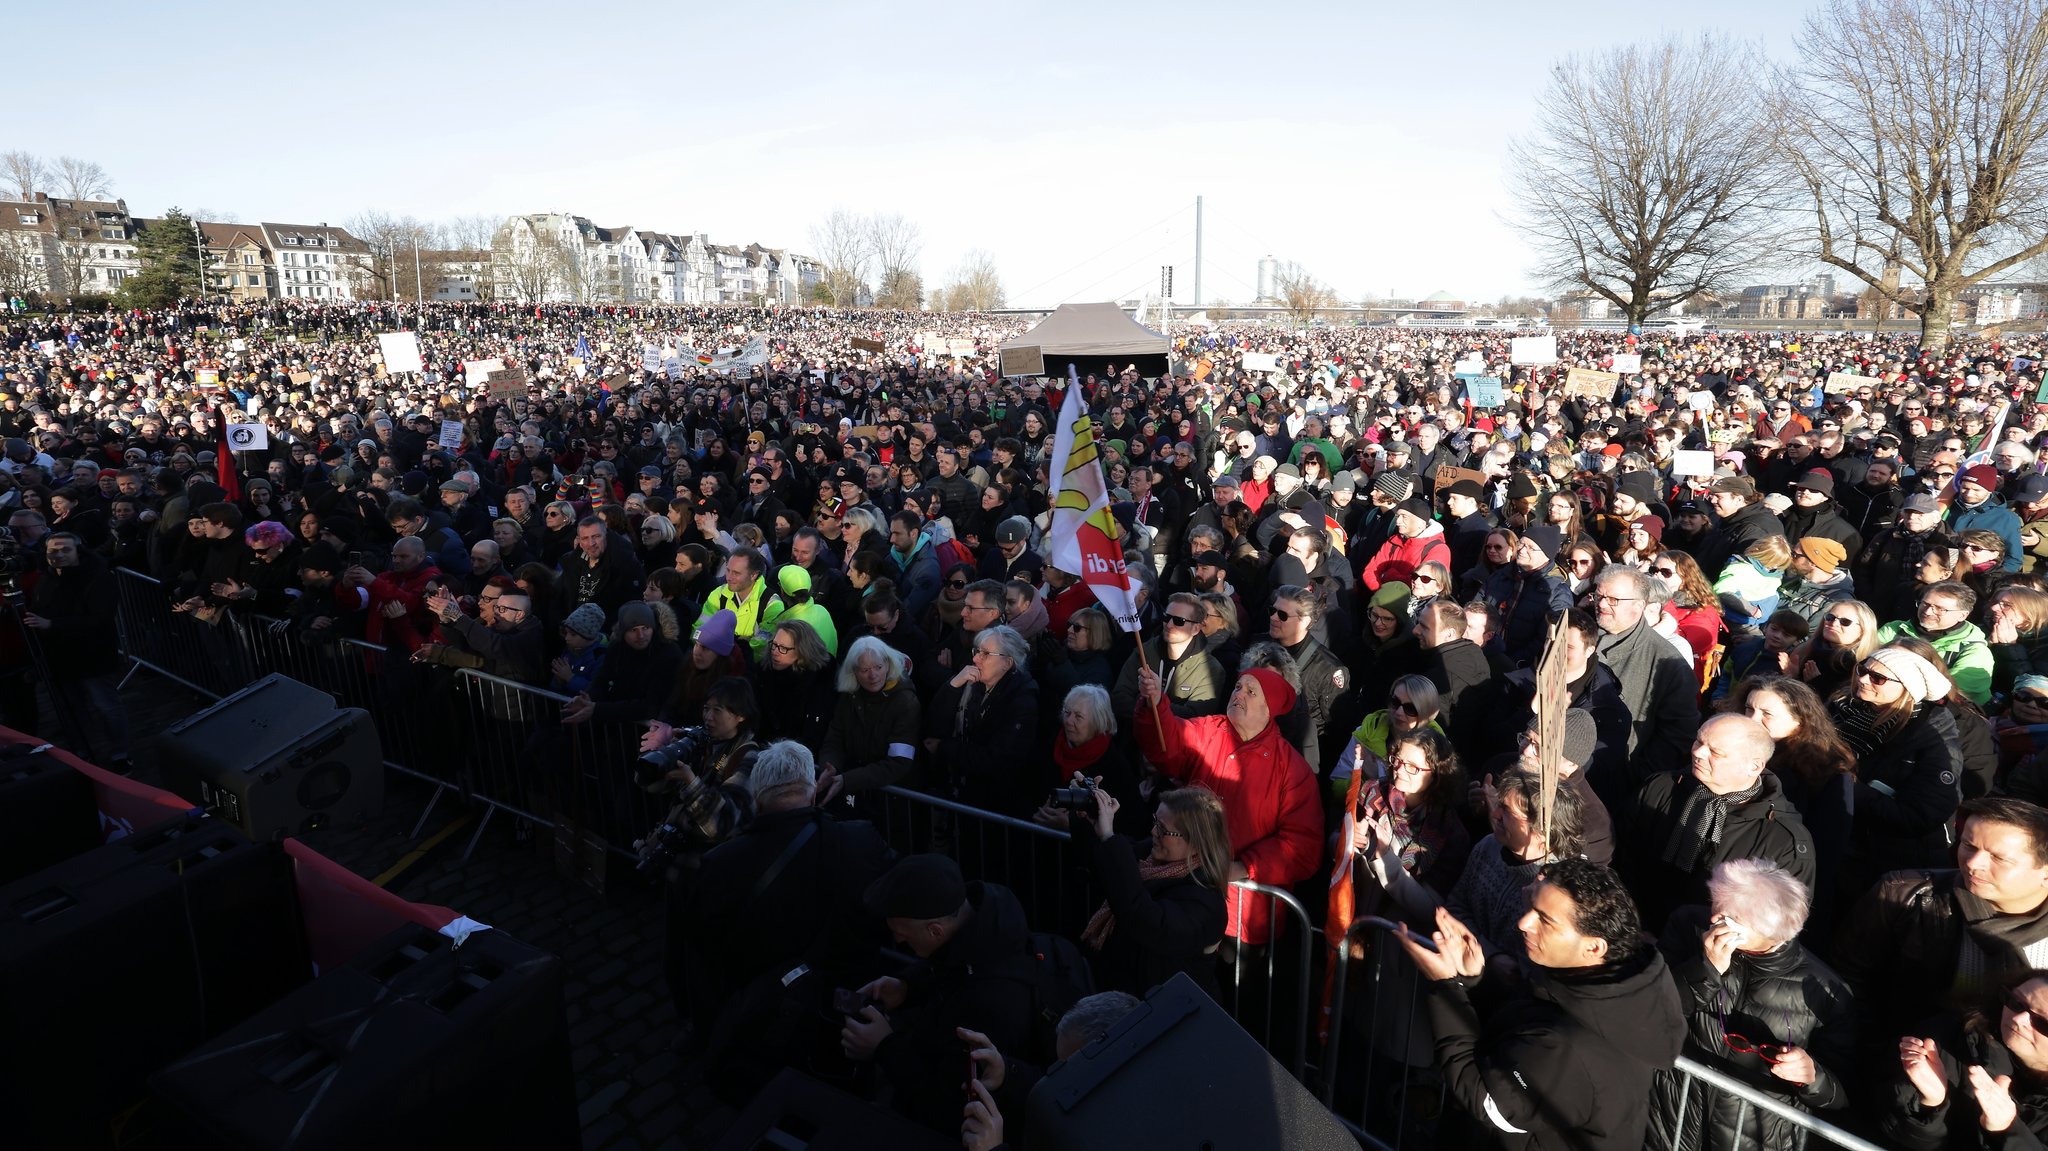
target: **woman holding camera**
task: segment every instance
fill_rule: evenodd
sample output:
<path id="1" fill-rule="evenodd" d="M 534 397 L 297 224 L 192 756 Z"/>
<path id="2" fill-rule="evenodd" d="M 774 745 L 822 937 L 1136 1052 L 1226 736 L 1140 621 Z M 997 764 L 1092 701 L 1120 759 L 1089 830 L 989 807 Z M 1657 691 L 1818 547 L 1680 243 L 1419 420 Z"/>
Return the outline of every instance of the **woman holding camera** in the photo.
<path id="1" fill-rule="evenodd" d="M 650 756 L 663 756 L 665 771 L 648 789 L 657 792 L 670 785 L 676 790 L 676 825 L 692 833 L 702 848 L 723 842 L 752 817 L 752 799 L 746 783 L 760 746 L 755 734 L 760 711 L 752 685 L 746 680 L 737 676 L 720 679 L 710 690 L 701 708 L 701 736 L 653 720 L 642 739 L 643 762 L 652 763 Z"/>
<path id="2" fill-rule="evenodd" d="M 1113 833 L 1119 802 L 1098 786 L 1093 815 L 1075 812 L 1071 823 L 1078 843 L 1085 843 L 1091 868 L 1107 897 L 1081 934 L 1081 942 L 1092 952 L 1098 990 L 1122 990 L 1139 996 L 1183 971 L 1213 998 L 1218 994 L 1214 958 L 1227 924 L 1223 887 L 1228 881 L 1232 858 L 1222 801 L 1202 787 L 1177 788 L 1162 794 L 1155 809 L 1149 839 L 1135 840 Z"/>

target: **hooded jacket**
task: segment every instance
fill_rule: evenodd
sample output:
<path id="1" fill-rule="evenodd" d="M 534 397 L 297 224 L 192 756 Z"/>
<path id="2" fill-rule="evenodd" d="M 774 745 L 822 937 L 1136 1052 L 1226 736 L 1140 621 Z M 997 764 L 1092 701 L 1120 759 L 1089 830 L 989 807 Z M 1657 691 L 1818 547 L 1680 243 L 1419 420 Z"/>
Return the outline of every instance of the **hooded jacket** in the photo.
<path id="1" fill-rule="evenodd" d="M 1999 536 L 2005 545 L 2005 556 L 1998 570 L 2015 573 L 2020 570 L 2024 550 L 2020 538 L 2020 519 L 2001 495 L 1991 494 L 1983 503 L 1969 508 L 1958 499 L 1950 506 L 1946 518 L 1946 526 L 1956 536 L 1972 530 L 1990 531 Z"/>
<path id="2" fill-rule="evenodd" d="M 1879 645 L 1886 644 L 1901 635 L 1922 639 L 1934 647 L 1959 691 L 1981 707 L 1990 700 L 1996 660 L 1982 629 L 1967 620 L 1938 635 L 1925 634 L 1910 620 L 1896 619 L 1881 625 L 1877 633 Z"/>
<path id="3" fill-rule="evenodd" d="M 1448 570 L 1453 559 L 1442 526 L 1431 521 L 1420 535 L 1410 538 L 1395 533 L 1390 535 L 1364 568 L 1361 578 L 1368 591 L 1377 591 L 1385 582 L 1411 582 L 1415 571 L 1422 563 L 1432 561 L 1443 563 Z"/>
<path id="4" fill-rule="evenodd" d="M 1222 799 L 1234 858 L 1246 867 L 1251 880 L 1270 886 L 1286 887 L 1312 875 L 1322 861 L 1323 815 L 1315 775 L 1306 761 L 1271 722 L 1249 740 L 1240 740 L 1227 714 L 1183 719 L 1167 708 L 1139 708 L 1135 723 L 1139 744 L 1146 758 L 1175 780 L 1207 787 Z M 1264 943 L 1270 938 L 1270 901 L 1263 898 L 1244 899 L 1234 887 L 1229 892 L 1230 933 L 1248 943 Z"/>
<path id="5" fill-rule="evenodd" d="M 1653 948 L 1639 945 L 1633 954 L 1601 967 L 1577 969 L 1534 968 L 1530 986 L 1482 1015 L 1461 980 L 1432 983 L 1426 1002 L 1437 1038 L 1437 1060 L 1450 1091 L 1476 1121 L 1492 1130 L 1503 1147 L 1515 1150 L 1639 1151 L 1643 1143 L 1655 1073 L 1671 1069 L 1684 1041 L 1685 1027 L 1676 989 L 1661 955 Z M 1482 975 L 1477 991 L 1501 976 Z"/>

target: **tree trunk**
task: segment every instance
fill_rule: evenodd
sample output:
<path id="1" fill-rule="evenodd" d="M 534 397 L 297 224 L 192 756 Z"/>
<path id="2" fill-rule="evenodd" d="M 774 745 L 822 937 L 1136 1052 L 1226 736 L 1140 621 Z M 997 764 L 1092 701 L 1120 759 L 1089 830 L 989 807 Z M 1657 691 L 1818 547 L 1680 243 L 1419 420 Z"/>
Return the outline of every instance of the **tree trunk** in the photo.
<path id="1" fill-rule="evenodd" d="M 1920 348 L 1923 355 L 1938 356 L 1945 350 L 1950 338 L 1950 323 L 1954 314 L 1958 291 L 1953 286 L 1929 284 L 1923 311 Z"/>

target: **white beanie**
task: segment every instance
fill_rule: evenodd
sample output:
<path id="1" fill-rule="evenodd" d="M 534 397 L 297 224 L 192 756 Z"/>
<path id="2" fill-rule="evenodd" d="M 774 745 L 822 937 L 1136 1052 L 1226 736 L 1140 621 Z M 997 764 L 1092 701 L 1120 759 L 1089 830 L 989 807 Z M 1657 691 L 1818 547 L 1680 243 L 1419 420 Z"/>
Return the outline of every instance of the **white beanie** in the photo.
<path id="1" fill-rule="evenodd" d="M 1918 703 L 1948 694 L 1951 686 L 1946 675 L 1923 657 L 1903 648 L 1884 647 L 1872 652 L 1868 659 L 1881 665 L 1894 677 Z"/>

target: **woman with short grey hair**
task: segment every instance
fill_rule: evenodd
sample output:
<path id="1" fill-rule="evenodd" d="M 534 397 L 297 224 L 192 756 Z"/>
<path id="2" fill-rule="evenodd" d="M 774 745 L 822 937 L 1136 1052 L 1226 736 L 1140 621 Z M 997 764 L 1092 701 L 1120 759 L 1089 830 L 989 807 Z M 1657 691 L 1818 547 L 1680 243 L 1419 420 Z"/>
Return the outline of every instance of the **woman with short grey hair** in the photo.
<path id="1" fill-rule="evenodd" d="M 1030 816 L 1044 790 L 1047 775 L 1038 754 L 1038 687 L 1029 670 L 1029 647 L 1017 631 L 1000 623 L 975 634 L 971 657 L 938 694 L 928 713 L 927 746 L 938 778 L 954 798 L 992 812 L 1019 817 Z"/>
<path id="2" fill-rule="evenodd" d="M 827 773 L 821 784 L 819 806 L 825 806 L 842 795 L 858 812 L 880 788 L 904 781 L 913 770 L 922 711 L 903 655 L 876 636 L 862 636 L 853 643 L 842 660 L 837 678 L 839 696 L 817 757 Z"/>
<path id="3" fill-rule="evenodd" d="M 1715 868 L 1707 884 L 1712 906 L 1682 908 L 1671 916 L 1660 944 L 1676 982 L 1689 1029 L 1684 1055 L 1805 1111 L 1823 1111 L 1844 1107 L 1849 1099 L 1842 1078 L 1854 1054 L 1854 1010 L 1845 981 L 1811 955 L 1797 938 L 1810 910 L 1811 896 L 1803 883 L 1773 861 L 1745 858 L 1725 861 Z M 1661 1151 L 1733 1151 L 1736 1147 L 1791 1151 L 1800 1145 L 1800 1129 L 1782 1118 L 1680 1075 L 1664 1073 L 1651 1099 L 1648 1147 Z"/>

